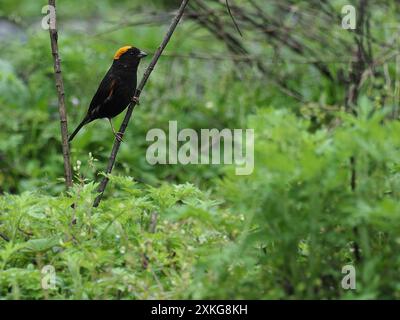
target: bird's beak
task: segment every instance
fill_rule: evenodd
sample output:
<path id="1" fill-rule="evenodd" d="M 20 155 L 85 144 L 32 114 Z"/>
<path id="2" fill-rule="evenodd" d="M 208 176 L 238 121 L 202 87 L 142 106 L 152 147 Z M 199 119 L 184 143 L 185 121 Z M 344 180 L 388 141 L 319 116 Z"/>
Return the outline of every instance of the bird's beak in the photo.
<path id="1" fill-rule="evenodd" d="M 145 53 L 147 52 L 141 51 L 140 52 L 138 55 L 139 58 L 143 58 L 147 56 L 149 54 Z"/>

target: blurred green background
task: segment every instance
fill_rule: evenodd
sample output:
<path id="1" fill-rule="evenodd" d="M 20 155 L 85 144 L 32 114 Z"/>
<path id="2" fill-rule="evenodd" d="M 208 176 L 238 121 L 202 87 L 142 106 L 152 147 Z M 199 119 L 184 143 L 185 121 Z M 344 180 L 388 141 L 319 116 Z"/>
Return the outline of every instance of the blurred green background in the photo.
<path id="1" fill-rule="evenodd" d="M 370 1 L 361 32 L 341 29 L 341 9 L 346 1 L 232 1 L 232 10 L 244 36 L 239 35 L 222 1 L 204 1 L 207 10 L 193 1 L 146 86 L 126 132 L 109 187 L 100 208 L 91 208 L 96 184 L 102 177 L 113 142 L 113 135 L 106 120 L 98 120 L 86 126 L 70 145 L 76 185 L 65 194 L 58 111 L 49 35 L 41 26 L 45 2 L 0 0 L 0 232 L 10 241 L 0 238 L 0 299 L 138 299 L 159 298 L 278 299 L 399 298 L 400 274 L 400 219 L 399 190 L 400 186 L 398 102 L 400 93 L 398 47 L 399 5 L 394 1 Z M 70 132 L 82 119 L 99 83 L 111 64 L 114 53 L 121 46 L 132 44 L 152 55 L 160 43 L 179 1 L 116 1 L 57 1 L 59 42 Z M 153 128 L 167 129 L 170 120 L 177 120 L 179 129 L 224 128 L 253 128 L 255 132 L 255 172 L 249 176 L 236 176 L 233 165 L 149 165 L 146 161 L 146 133 Z M 354 265 L 357 272 L 357 290 L 344 290 L 341 286 L 343 265 Z M 41 268 L 50 263 L 57 272 L 56 290 L 43 290 Z M 139 79 L 150 60 L 149 56 L 140 64 Z M 202 23 L 200 12 L 205 12 L 212 23 Z M 155 213 L 158 218 L 156 233 L 151 226 Z M 113 120 L 116 127 L 122 122 L 123 114 Z M 356 157 L 356 168 L 352 167 L 350 157 Z M 355 171 L 356 187 L 350 184 Z M 358 10 L 363 8 L 360 0 L 355 4 Z"/>

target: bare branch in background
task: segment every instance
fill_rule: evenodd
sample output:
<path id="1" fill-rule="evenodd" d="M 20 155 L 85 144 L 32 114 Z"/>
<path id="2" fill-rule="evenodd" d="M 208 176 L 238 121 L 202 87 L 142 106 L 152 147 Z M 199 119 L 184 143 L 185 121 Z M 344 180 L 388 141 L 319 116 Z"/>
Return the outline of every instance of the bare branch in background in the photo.
<path id="1" fill-rule="evenodd" d="M 142 91 L 147 82 L 149 77 L 158 61 L 161 55 L 171 38 L 178 24 L 182 17 L 189 0 L 182 0 L 180 7 L 177 12 L 162 42 L 158 48 L 149 65 L 146 69 L 142 79 L 139 85 L 136 90 L 135 96 L 133 100 L 128 107 L 127 112 L 119 130 L 121 137 L 123 136 L 128 124 L 133 111 L 136 105 L 136 101 L 138 101 Z M 112 151 L 109 160 L 105 176 L 100 184 L 98 191 L 99 193 L 94 202 L 93 206 L 96 207 L 98 206 L 102 198 L 105 189 L 108 183 L 109 179 L 107 175 L 111 173 L 114 166 L 121 142 L 119 139 L 115 139 Z"/>
<path id="2" fill-rule="evenodd" d="M 255 66 L 265 75 L 272 75 L 273 71 L 266 68 L 265 64 L 265 60 L 263 57 L 257 58 L 252 57 L 240 40 L 226 28 L 224 23 L 220 18 L 218 13 L 207 6 L 205 2 L 196 0 L 190 3 L 191 10 L 189 12 L 188 16 L 196 21 L 205 28 L 218 39 L 224 42 L 229 51 L 234 55 L 230 57 L 237 56 L 241 57 L 241 62 L 251 66 Z M 291 89 L 278 75 L 274 75 L 271 77 L 273 80 L 273 84 L 276 85 L 279 90 L 286 95 L 291 97 L 299 101 L 304 102 L 304 99 L 301 94 L 294 89 Z"/>
<path id="3" fill-rule="evenodd" d="M 332 99 L 338 104 L 345 104 L 349 110 L 354 107 L 361 89 L 368 79 L 378 75 L 374 67 L 381 62 L 375 57 L 382 59 L 386 54 L 386 49 L 398 52 L 398 48 L 394 42 L 379 39 L 371 33 L 371 15 L 366 8 L 373 5 L 367 0 L 357 0 L 357 30 L 344 30 L 341 26 L 341 12 L 328 1 L 311 0 L 306 4 L 301 6 L 295 1 L 270 0 L 266 3 L 260 0 L 250 0 L 236 4 L 231 1 L 228 6 L 242 32 L 247 32 L 247 39 L 238 37 L 235 29 L 226 13 L 226 4 L 224 0 L 192 0 L 189 5 L 188 17 L 201 26 L 207 29 L 212 36 L 224 43 L 230 54 L 224 57 L 231 57 L 240 70 L 245 69 L 239 67 L 256 67 L 267 80 L 276 85 L 284 93 L 295 98 L 300 101 L 308 100 L 299 89 L 291 88 L 292 71 L 285 68 L 278 70 L 268 67 L 271 61 L 293 63 L 293 56 L 297 57 L 302 61 L 306 61 L 312 65 L 310 76 L 323 79 L 333 87 L 339 85 L 342 89 L 333 91 Z M 263 57 L 253 45 L 258 42 L 267 44 L 273 52 L 265 53 Z M 336 62 L 341 62 L 343 66 L 332 66 Z M 398 38 L 398 30 L 395 37 Z M 272 53 L 273 59 L 269 58 Z"/>
<path id="4" fill-rule="evenodd" d="M 56 12 L 54 9 L 54 16 L 50 15 L 50 19 L 54 19 L 50 25 L 49 29 L 52 53 L 54 61 L 54 65 L 55 81 L 58 97 L 58 101 L 60 121 L 61 131 L 62 148 L 64 164 L 64 171 L 65 181 L 67 189 L 73 185 L 73 179 L 71 166 L 70 159 L 70 153 L 68 139 L 67 116 L 66 108 L 65 103 L 65 98 L 64 87 L 61 69 L 61 60 L 59 56 L 58 47 L 58 34 L 56 26 Z M 55 0 L 49 0 L 49 6 L 55 7 Z"/>
<path id="5" fill-rule="evenodd" d="M 233 23 L 234 23 L 236 29 L 240 35 L 241 36 L 243 37 L 243 35 L 235 19 L 232 14 L 230 7 L 229 2 L 228 0 L 225 0 L 225 3 L 229 14 L 231 18 Z"/>

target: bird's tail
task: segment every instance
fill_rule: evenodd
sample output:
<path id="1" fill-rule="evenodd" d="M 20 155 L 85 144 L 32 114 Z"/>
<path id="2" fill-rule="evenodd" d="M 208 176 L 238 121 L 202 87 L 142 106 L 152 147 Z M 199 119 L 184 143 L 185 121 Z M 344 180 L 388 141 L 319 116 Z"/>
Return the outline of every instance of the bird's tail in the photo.
<path id="1" fill-rule="evenodd" d="M 72 141 L 75 136 L 80 130 L 84 125 L 90 122 L 90 119 L 86 116 L 83 120 L 74 131 L 70 136 L 68 140 L 69 142 Z"/>

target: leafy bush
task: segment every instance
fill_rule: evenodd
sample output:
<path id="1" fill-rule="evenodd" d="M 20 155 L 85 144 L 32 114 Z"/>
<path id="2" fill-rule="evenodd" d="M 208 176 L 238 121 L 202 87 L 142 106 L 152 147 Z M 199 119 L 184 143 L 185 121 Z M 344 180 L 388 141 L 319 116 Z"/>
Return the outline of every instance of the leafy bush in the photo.
<path id="1" fill-rule="evenodd" d="M 400 129 L 399 122 L 385 121 L 385 111 L 376 112 L 365 99 L 359 119 L 343 114 L 335 115 L 342 125 L 331 130 L 322 129 L 314 133 L 308 131 L 311 122 L 299 119 L 290 112 L 272 110 L 259 112 L 256 116 L 250 117 L 248 126 L 255 128 L 256 138 L 255 170 L 253 175 L 239 179 L 232 173 L 221 182 L 219 190 L 220 197 L 226 200 L 226 205 L 237 213 L 246 217 L 246 224 L 237 243 L 227 249 L 223 259 L 220 254 L 202 261 L 203 269 L 215 264 L 214 270 L 205 276 L 200 272 L 198 285 L 192 295 L 197 298 L 330 298 L 398 298 L 398 288 L 400 284 L 398 251 L 400 244 L 397 232 L 400 223 L 399 212 L 400 178 L 399 171 L 400 141 L 397 133 Z M 357 290 L 348 292 L 341 288 L 342 267 L 349 264 L 355 266 L 357 277 Z M 350 186 L 350 156 L 355 156 L 357 184 L 354 192 Z"/>
<path id="2" fill-rule="evenodd" d="M 92 208 L 95 184 L 76 185 L 68 196 L 53 197 L 28 192 L 18 196 L 10 195 L 0 197 L 0 232 L 9 236 L 10 242 L 0 241 L 0 294 L 1 298 L 24 299 L 62 298 L 69 299 L 164 299 L 185 297 L 192 278 L 193 267 L 200 255 L 206 255 L 209 248 L 223 246 L 232 240 L 233 230 L 237 227 L 238 219 L 219 207 L 217 202 L 191 185 L 165 185 L 159 189 L 137 184 L 131 178 L 111 177 L 116 197 L 102 202 L 99 208 Z M 54 267 L 56 274 L 56 290 L 44 290 L 41 286 L 44 276 L 40 271 L 47 265 Z"/>
<path id="3" fill-rule="evenodd" d="M 256 129 L 256 167 L 252 176 L 238 178 L 229 167 L 225 177 L 216 184 L 214 196 L 201 192 L 191 185 L 163 185 L 157 188 L 136 183 L 130 178 L 112 176 L 111 196 L 98 208 L 92 209 L 95 184 L 76 185 L 70 196 L 52 197 L 30 193 L 18 196 L 8 195 L 0 198 L 1 223 L 0 230 L 12 239 L 9 243 L 1 242 L 2 295 L 11 298 L 226 298 L 397 298 L 399 260 L 396 254 L 400 244 L 396 232 L 400 224 L 398 199 L 400 190 L 399 159 L 400 142 L 397 135 L 400 123 L 385 121 L 385 110 L 375 112 L 365 99 L 359 119 L 343 114 L 336 114 L 340 127 L 309 132 L 310 121 L 300 120 L 289 111 L 264 110 L 249 118 L 249 126 Z M 57 290 L 48 292 L 40 289 L 41 267 L 52 264 L 57 272 Z M 341 289 L 342 267 L 349 264 L 354 265 L 357 273 L 357 290 L 349 292 Z M 356 159 L 357 186 L 354 192 L 350 186 L 350 158 L 353 154 Z M 156 233 L 150 233 L 151 215 L 156 212 L 159 216 Z M 75 216 L 77 224 L 70 225 Z"/>

